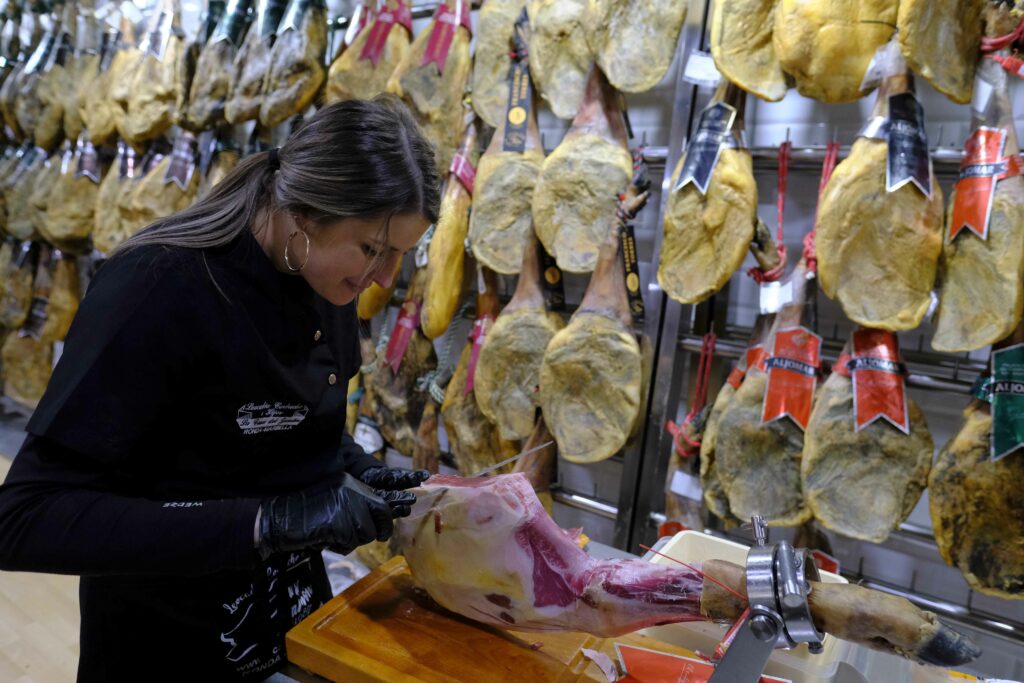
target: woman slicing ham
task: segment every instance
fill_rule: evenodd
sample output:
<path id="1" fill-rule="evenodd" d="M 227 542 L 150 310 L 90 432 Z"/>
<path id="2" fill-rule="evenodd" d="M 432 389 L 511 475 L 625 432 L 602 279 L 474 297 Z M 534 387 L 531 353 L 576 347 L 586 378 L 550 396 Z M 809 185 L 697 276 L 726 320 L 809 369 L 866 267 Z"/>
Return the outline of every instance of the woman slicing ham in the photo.
<path id="1" fill-rule="evenodd" d="M 387 287 L 398 261 L 439 214 L 439 181 L 432 148 L 397 99 L 342 102 L 322 109 L 280 148 L 246 158 L 204 199 L 187 210 L 157 222 L 129 241 L 100 269 L 82 303 L 48 389 L 27 427 L 29 434 L 0 491 L 0 569 L 79 574 L 82 621 L 79 681 L 164 680 L 262 680 L 284 662 L 284 633 L 331 596 L 319 549 L 329 546 L 343 552 L 392 534 L 394 518 L 407 515 L 426 472 L 384 467 L 344 434 L 347 381 L 360 366 L 354 299 L 373 282 Z"/>

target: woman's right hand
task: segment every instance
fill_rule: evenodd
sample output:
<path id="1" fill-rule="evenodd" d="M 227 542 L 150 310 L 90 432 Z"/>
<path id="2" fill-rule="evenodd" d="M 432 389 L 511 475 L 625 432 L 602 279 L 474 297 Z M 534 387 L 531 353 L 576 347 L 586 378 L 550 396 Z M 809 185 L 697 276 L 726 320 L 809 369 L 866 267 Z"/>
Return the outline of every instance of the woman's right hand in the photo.
<path id="1" fill-rule="evenodd" d="M 405 491 L 384 491 L 371 488 L 347 474 L 340 486 L 272 497 L 264 501 L 260 508 L 258 524 L 257 549 L 264 559 L 275 553 L 295 550 L 331 548 L 342 554 L 347 554 L 359 546 L 370 542 L 387 540 L 393 532 L 393 519 L 408 515 L 416 499 L 413 493 Z"/>

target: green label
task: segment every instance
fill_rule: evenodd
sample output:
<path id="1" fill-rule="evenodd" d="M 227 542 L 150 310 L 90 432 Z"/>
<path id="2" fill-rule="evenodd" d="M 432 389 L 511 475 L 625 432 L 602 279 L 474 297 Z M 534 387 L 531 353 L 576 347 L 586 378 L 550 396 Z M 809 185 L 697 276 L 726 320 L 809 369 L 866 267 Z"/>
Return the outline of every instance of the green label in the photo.
<path id="1" fill-rule="evenodd" d="M 1019 344 L 995 351 L 992 356 L 993 378 L 991 386 L 993 427 L 992 438 L 992 460 L 997 461 L 1015 452 L 1024 445 L 1024 344 Z"/>

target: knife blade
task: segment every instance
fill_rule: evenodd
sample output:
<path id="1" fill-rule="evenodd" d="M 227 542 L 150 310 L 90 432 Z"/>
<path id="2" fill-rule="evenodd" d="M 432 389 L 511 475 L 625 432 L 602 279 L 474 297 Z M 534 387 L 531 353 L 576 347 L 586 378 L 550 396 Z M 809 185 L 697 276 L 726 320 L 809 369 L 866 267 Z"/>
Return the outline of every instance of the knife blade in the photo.
<path id="1" fill-rule="evenodd" d="M 542 444 L 521 452 L 520 453 L 474 473 L 466 478 L 475 478 L 480 477 L 495 471 L 511 463 L 513 463 L 528 455 L 532 454 L 554 444 L 555 440 L 550 440 Z"/>

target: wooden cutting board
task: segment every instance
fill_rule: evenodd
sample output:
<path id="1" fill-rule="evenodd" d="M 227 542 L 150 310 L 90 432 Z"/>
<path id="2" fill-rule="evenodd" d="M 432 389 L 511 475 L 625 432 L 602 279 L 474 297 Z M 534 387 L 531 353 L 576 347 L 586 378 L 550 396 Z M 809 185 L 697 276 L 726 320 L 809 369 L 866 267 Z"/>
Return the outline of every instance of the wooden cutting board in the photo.
<path id="1" fill-rule="evenodd" d="M 423 681 L 428 683 L 530 681 L 551 681 L 560 683 L 607 682 L 607 676 L 581 652 L 584 648 L 605 653 L 614 661 L 616 657 L 614 643 L 622 643 L 684 656 L 695 656 L 691 651 L 639 635 L 604 639 L 581 633 L 567 632 L 536 633 L 499 630 L 455 615 L 434 604 L 423 592 L 416 590 L 404 558 L 397 556 L 360 580 L 287 633 L 286 645 L 289 662 L 335 682 L 354 683 L 385 681 L 389 683 Z"/>

